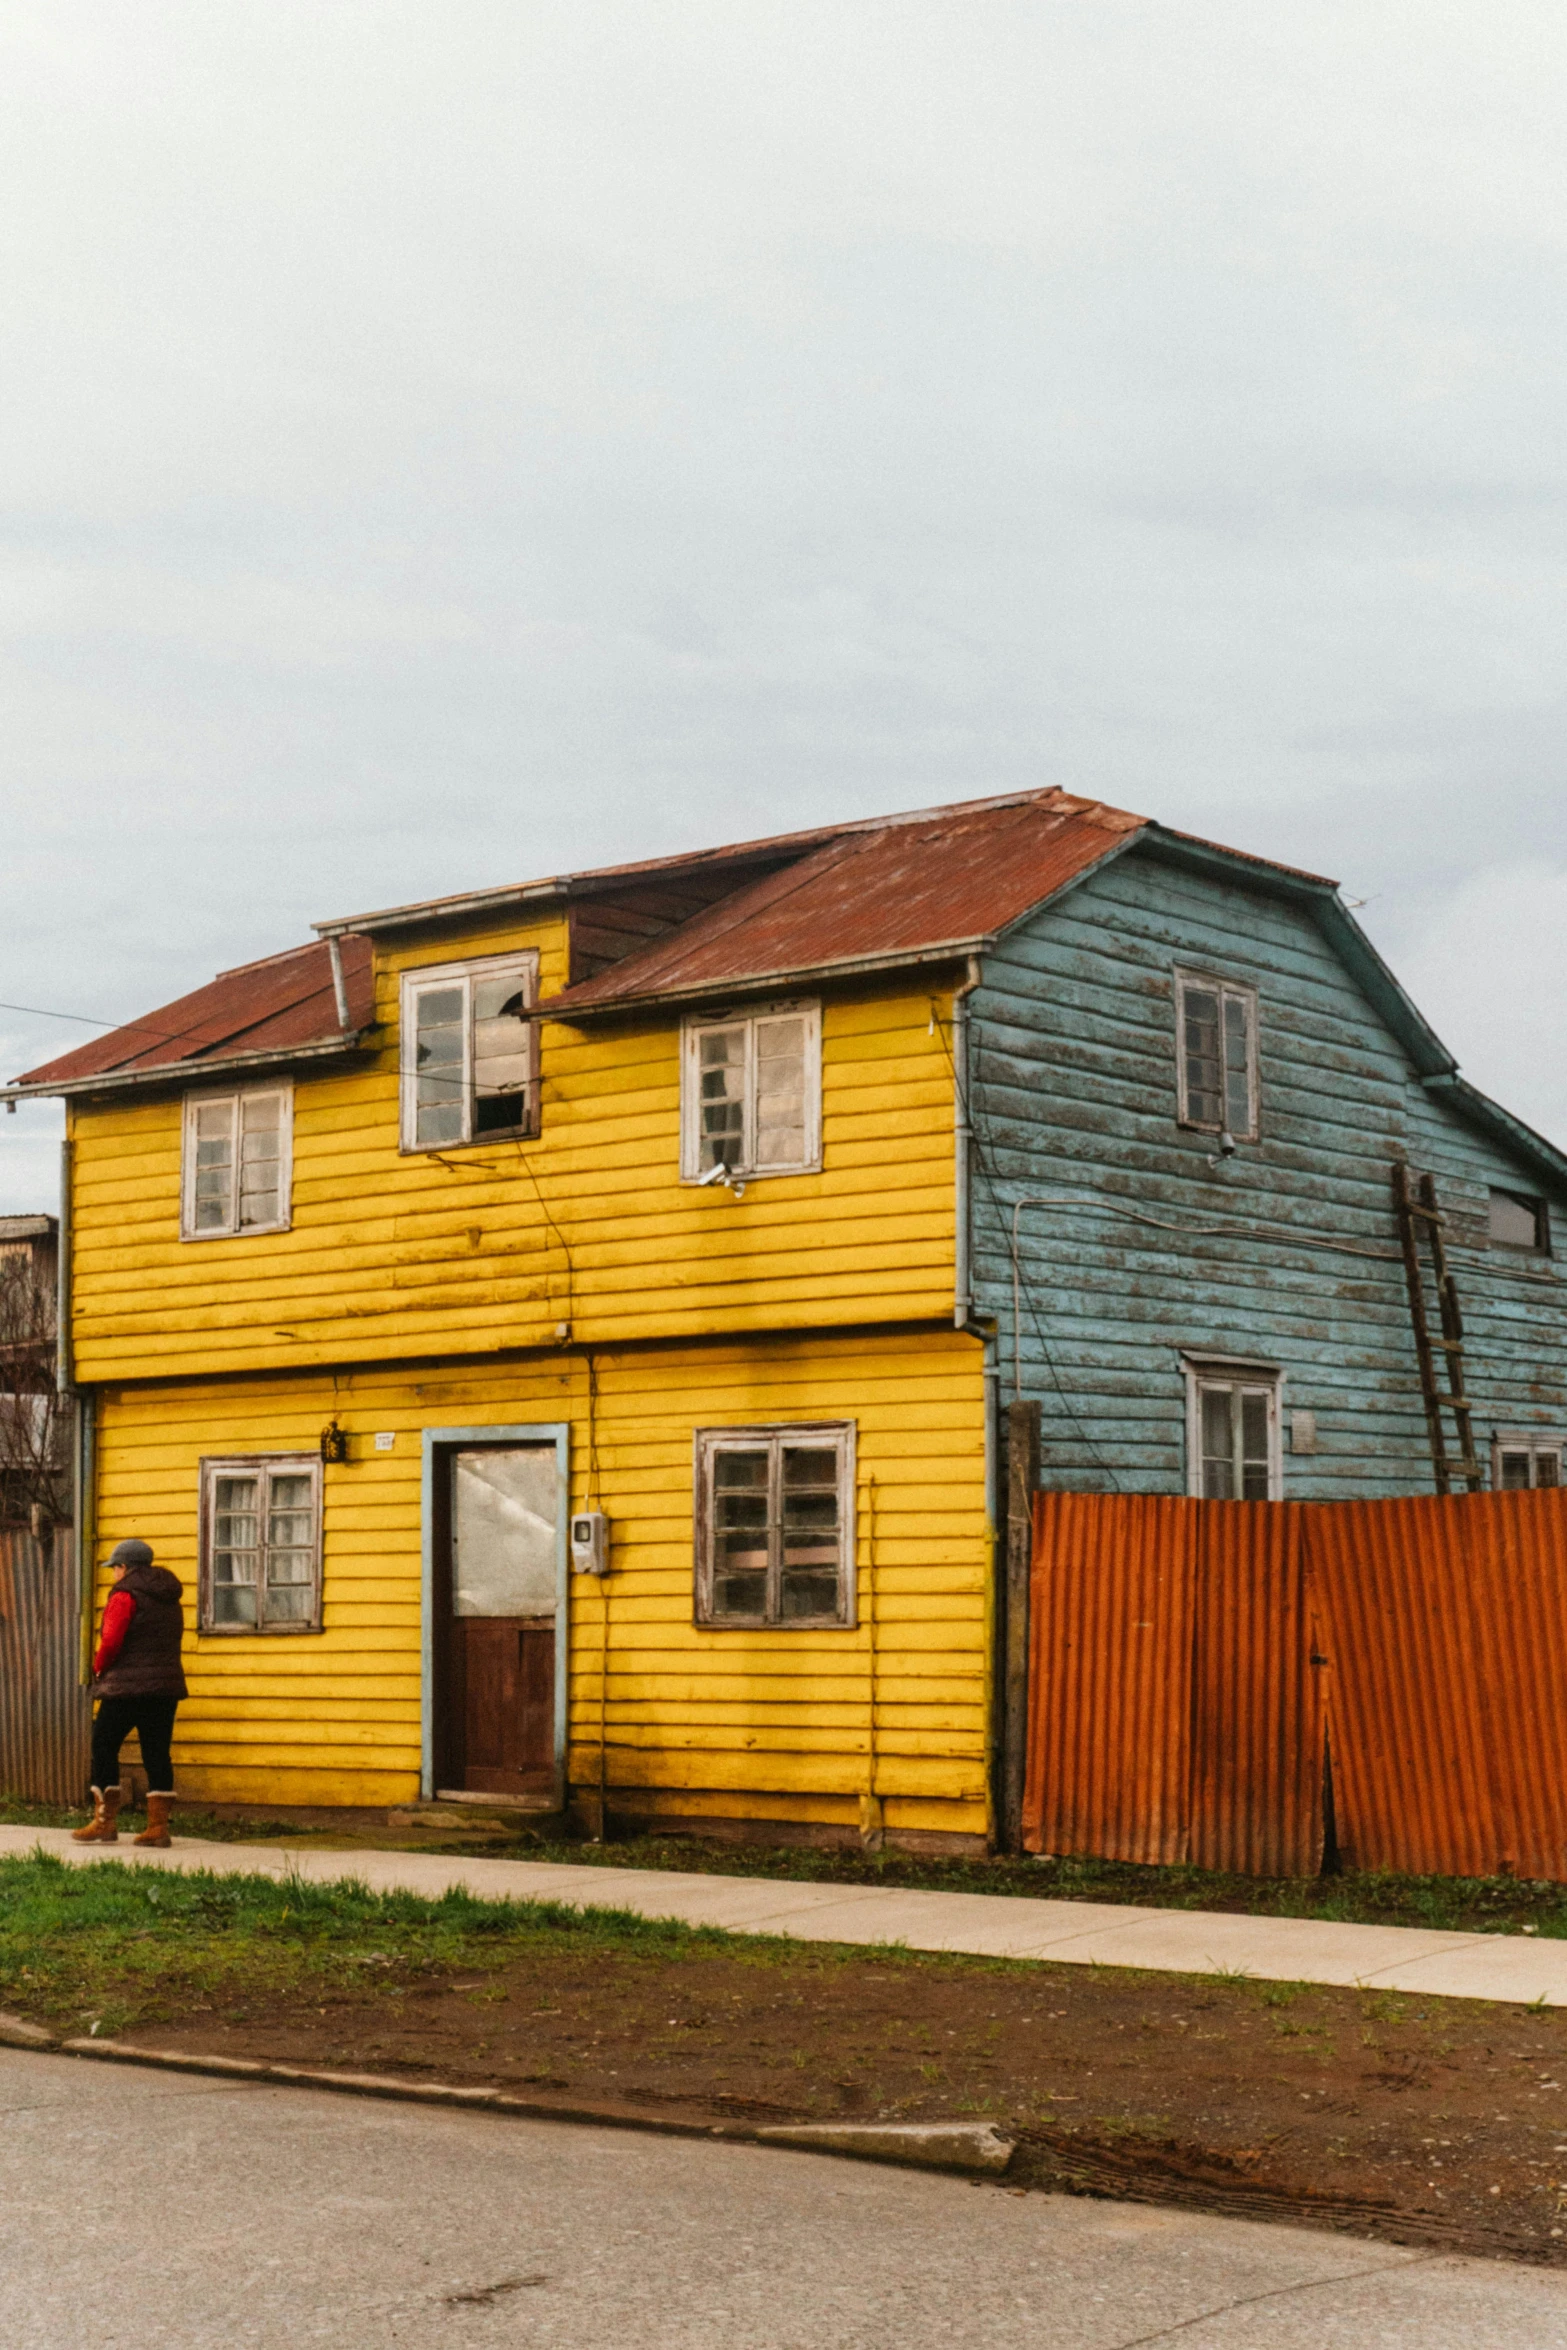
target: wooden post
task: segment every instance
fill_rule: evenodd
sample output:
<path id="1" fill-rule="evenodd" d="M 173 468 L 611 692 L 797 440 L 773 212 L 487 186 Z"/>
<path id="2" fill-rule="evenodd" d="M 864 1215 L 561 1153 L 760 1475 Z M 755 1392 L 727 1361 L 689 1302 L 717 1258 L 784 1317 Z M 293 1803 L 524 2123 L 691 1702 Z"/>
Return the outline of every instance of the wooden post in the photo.
<path id="1" fill-rule="evenodd" d="M 1014 1853 L 1022 1850 L 1022 1809 L 1026 1764 L 1031 1559 L 1034 1495 L 1040 1478 L 1041 1408 L 1037 1402 L 1016 1401 L 1007 1407 L 1007 1495 L 1005 1525 L 1005 1570 L 1002 1651 L 1002 1735 L 1000 1824 L 1002 1848 Z"/>

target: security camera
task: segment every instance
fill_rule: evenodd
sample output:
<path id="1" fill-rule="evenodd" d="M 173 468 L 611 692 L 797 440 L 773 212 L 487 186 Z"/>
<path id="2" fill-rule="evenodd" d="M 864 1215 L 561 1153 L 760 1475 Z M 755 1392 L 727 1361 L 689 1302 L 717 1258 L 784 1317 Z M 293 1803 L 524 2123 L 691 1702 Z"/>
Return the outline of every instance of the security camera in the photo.
<path id="1" fill-rule="evenodd" d="M 727 1181 L 729 1177 L 729 1170 L 721 1159 L 706 1173 L 699 1178 L 697 1187 L 702 1188 L 708 1187 L 716 1182 Z"/>

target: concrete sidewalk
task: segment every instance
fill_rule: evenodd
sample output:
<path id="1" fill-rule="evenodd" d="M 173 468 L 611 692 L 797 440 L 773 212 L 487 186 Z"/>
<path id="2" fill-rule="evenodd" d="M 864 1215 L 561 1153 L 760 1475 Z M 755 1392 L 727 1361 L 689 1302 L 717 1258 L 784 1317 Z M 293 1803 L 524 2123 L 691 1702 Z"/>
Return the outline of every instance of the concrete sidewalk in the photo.
<path id="1" fill-rule="evenodd" d="M 1549 2006 L 1567 2006 L 1567 1942 L 1504 1935 L 1454 1933 L 1002 1896 L 802 1883 L 713 1875 L 365 1850 L 296 1850 L 180 1839 L 167 1851 L 76 1845 L 65 1830 L 0 1826 L 0 1857 L 44 1851 L 79 1866 L 110 1858 L 143 1867 L 359 1881 L 375 1892 L 407 1891 L 433 1899 L 457 1887 L 485 1900 L 558 1902 L 578 1909 L 605 1908 L 733 1931 L 869 1946 L 898 1943 L 916 1950 L 1371 1988 Z"/>

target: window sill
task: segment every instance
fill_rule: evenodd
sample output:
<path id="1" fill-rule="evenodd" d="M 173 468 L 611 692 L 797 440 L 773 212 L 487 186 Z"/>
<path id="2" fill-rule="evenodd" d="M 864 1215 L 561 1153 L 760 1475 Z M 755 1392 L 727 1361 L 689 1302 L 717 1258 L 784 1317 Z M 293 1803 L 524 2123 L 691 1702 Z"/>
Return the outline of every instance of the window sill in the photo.
<path id="1" fill-rule="evenodd" d="M 198 1231 L 181 1229 L 180 1238 L 182 1243 L 208 1243 L 274 1236 L 292 1229 L 291 1219 L 264 1225 L 252 1225 L 234 1230 L 220 1230 Z"/>
<path id="2" fill-rule="evenodd" d="M 227 1640 L 239 1638 L 269 1639 L 276 1637 L 295 1637 L 321 1634 L 325 1628 L 322 1623 L 297 1623 L 292 1622 L 269 1625 L 224 1625 L 200 1624 L 197 1628 L 197 1638 Z"/>

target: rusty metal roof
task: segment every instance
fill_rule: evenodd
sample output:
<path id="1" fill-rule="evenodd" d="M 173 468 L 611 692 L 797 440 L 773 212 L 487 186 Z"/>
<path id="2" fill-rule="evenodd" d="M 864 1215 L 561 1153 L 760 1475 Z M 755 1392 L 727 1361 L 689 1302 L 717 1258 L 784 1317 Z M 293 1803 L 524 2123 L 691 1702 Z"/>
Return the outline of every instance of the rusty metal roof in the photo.
<path id="1" fill-rule="evenodd" d="M 328 945 L 315 942 L 221 974 L 204 987 L 30 1071 L 16 1081 L 19 1087 L 45 1092 L 70 1091 L 111 1080 L 147 1079 L 163 1071 L 189 1075 L 204 1068 L 258 1062 L 342 1043 L 343 1034 L 337 1013 Z M 368 941 L 346 939 L 340 949 L 353 1031 L 368 1025 L 373 1017 L 371 948 Z"/>
<path id="2" fill-rule="evenodd" d="M 1147 820 L 1053 789 L 867 825 L 831 836 L 784 867 L 744 884 L 677 929 L 548 1001 L 554 1013 L 599 1010 L 658 999 L 685 998 L 845 971 L 927 961 L 977 949 L 1078 876 L 1128 844 Z"/>

